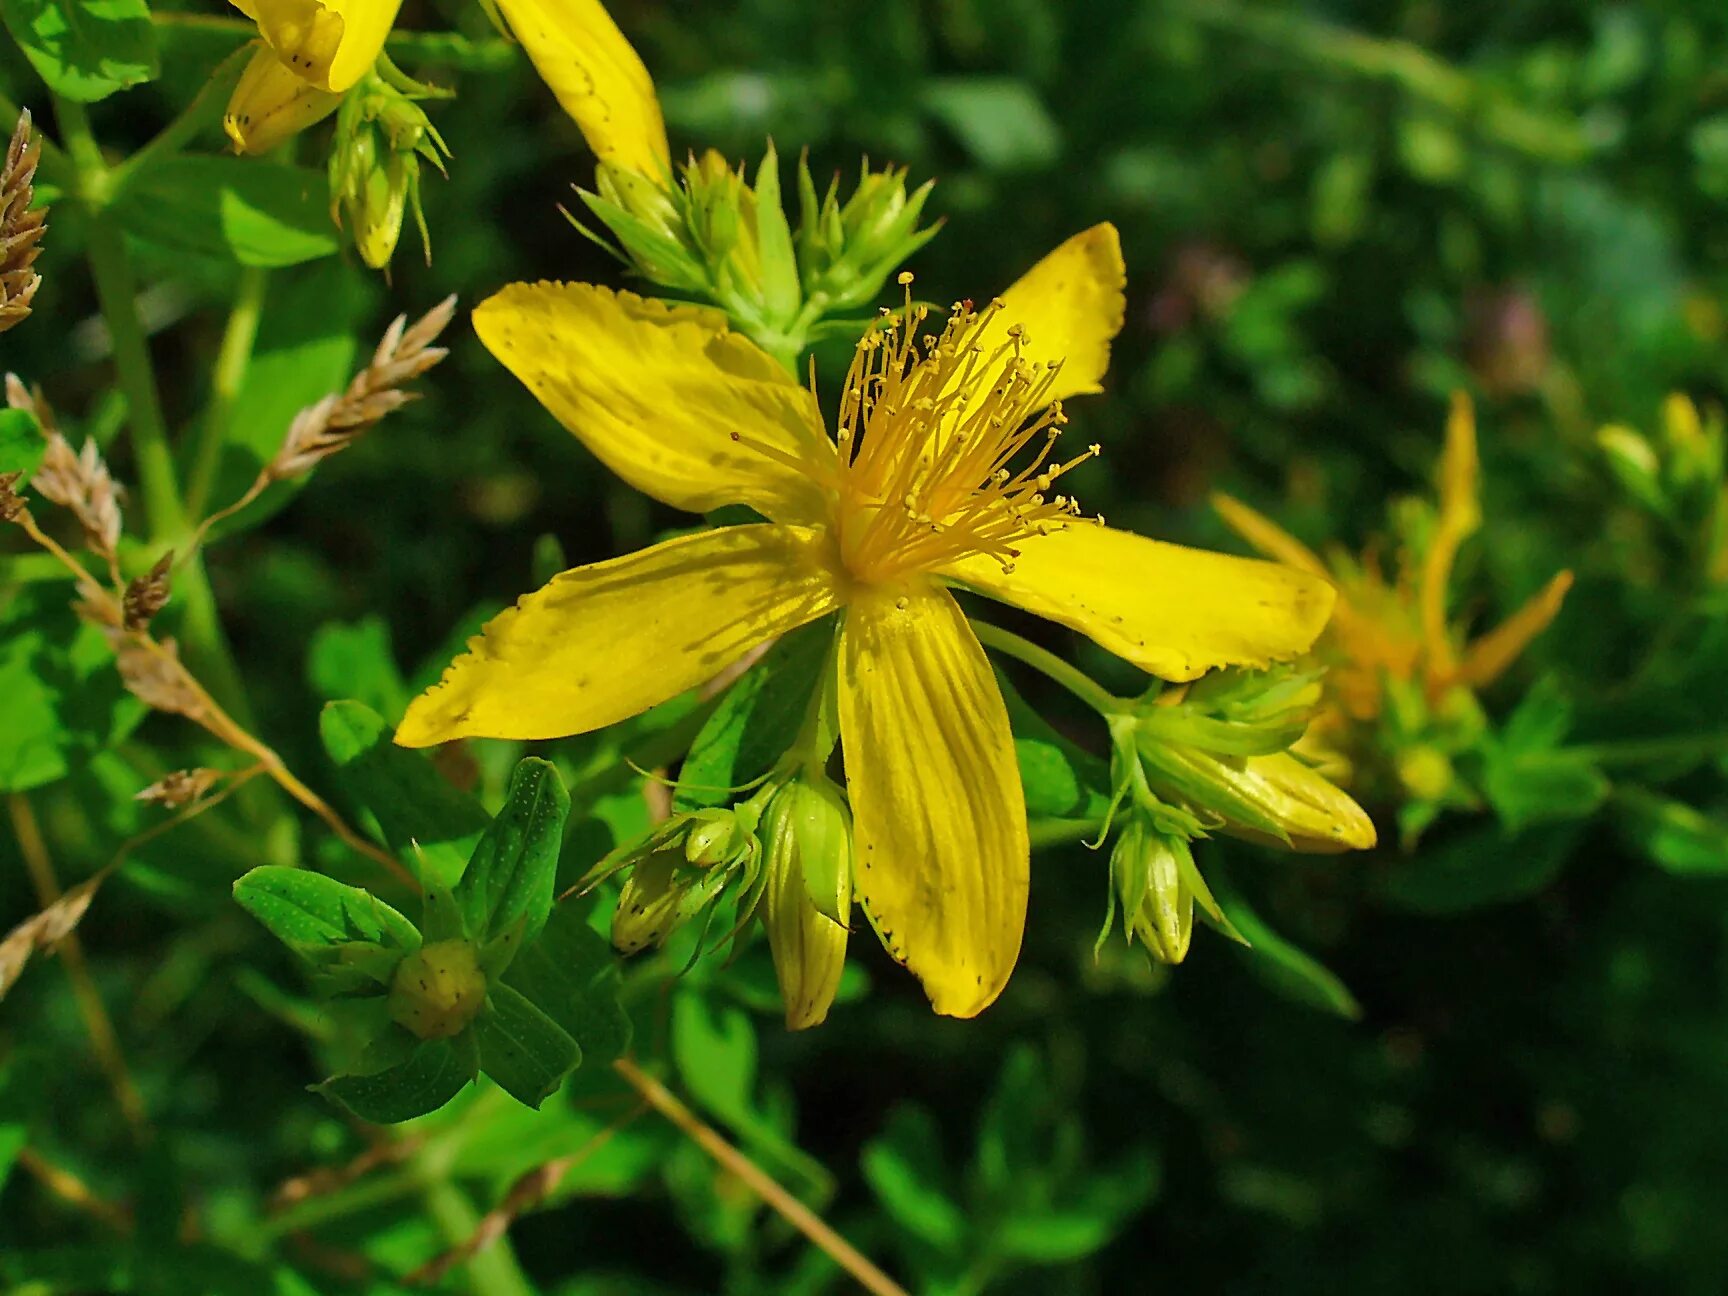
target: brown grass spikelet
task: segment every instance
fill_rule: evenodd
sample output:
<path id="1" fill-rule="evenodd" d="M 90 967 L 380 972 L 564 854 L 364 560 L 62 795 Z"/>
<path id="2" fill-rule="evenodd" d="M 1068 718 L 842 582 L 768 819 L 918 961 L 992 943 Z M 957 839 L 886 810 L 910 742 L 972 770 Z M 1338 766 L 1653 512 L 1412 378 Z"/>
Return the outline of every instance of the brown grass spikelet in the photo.
<path id="1" fill-rule="evenodd" d="M 131 631 L 143 630 L 168 602 L 171 594 L 171 576 L 174 554 L 170 551 L 162 556 L 146 574 L 132 579 L 126 586 L 122 600 L 124 628 Z"/>
<path id="2" fill-rule="evenodd" d="M 179 660 L 175 640 L 143 641 L 129 636 L 120 638 L 116 645 L 116 666 L 127 689 L 152 709 L 181 715 L 196 720 L 206 713 L 205 701 Z"/>
<path id="3" fill-rule="evenodd" d="M 135 794 L 133 800 L 157 805 L 169 810 L 174 810 L 205 797 L 226 775 L 224 771 L 202 767 L 174 771 Z"/>
<path id="4" fill-rule="evenodd" d="M 0 474 L 0 522 L 9 523 L 20 517 L 27 507 L 25 501 L 15 488 L 22 475 L 21 471 Z"/>
<path id="5" fill-rule="evenodd" d="M 31 483 L 43 497 L 71 511 L 83 530 L 87 548 L 101 559 L 115 558 L 122 527 L 118 490 L 95 442 L 87 439 L 81 453 L 74 453 L 68 441 L 57 431 L 49 430 L 49 424 L 42 424 L 47 438 L 47 450 Z"/>
<path id="6" fill-rule="evenodd" d="M 328 396 L 299 412 L 290 427 L 282 447 L 264 471 L 269 480 L 281 481 L 303 474 L 325 458 L 345 449 L 374 424 L 418 395 L 403 388 L 443 359 L 448 349 L 432 345 L 454 315 L 456 297 L 450 296 L 410 326 L 405 315 L 398 316 L 385 333 L 366 368 L 357 374 L 344 392 Z"/>
<path id="7" fill-rule="evenodd" d="M 0 943 L 0 998 L 4 996 L 21 974 L 32 954 L 49 951 L 76 928 L 88 909 L 97 889 L 106 875 L 104 870 L 65 892 L 43 910 L 16 926 Z"/>
<path id="8" fill-rule="evenodd" d="M 32 267 L 40 253 L 40 241 L 46 228 L 47 209 L 31 209 L 34 175 L 41 147 L 33 136 L 30 114 L 26 109 L 18 120 L 0 168 L 0 333 L 20 324 L 31 312 L 31 304 L 42 278 Z"/>

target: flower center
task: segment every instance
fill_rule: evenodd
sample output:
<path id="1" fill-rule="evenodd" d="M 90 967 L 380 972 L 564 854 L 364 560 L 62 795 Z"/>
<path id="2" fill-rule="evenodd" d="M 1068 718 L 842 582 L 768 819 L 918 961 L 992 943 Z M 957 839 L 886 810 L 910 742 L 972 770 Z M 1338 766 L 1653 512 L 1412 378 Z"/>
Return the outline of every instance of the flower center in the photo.
<path id="1" fill-rule="evenodd" d="M 1059 529 L 1080 512 L 1073 498 L 1048 492 L 1062 474 L 1100 452 L 1096 444 L 1067 462 L 1050 462 L 1060 430 L 1068 422 L 1059 403 L 1047 398 L 1058 366 L 1024 359 L 1025 335 L 1021 325 L 992 330 L 1001 302 L 975 311 L 970 302 L 957 303 L 940 335 L 918 335 L 929 309 L 911 304 L 909 288 L 903 317 L 863 337 L 855 352 L 841 404 L 837 438 L 840 461 L 834 515 L 841 560 L 855 579 L 872 585 L 943 567 L 966 557 L 986 555 L 1011 571 L 1021 540 Z"/>

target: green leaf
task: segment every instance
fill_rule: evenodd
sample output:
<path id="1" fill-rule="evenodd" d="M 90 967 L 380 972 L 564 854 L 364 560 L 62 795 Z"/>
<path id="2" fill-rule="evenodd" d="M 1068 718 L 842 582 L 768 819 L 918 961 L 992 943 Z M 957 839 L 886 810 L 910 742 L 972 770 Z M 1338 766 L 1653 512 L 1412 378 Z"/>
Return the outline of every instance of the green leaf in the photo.
<path id="1" fill-rule="evenodd" d="M 968 1236 L 968 1219 L 947 1188 L 948 1176 L 941 1160 L 942 1134 L 930 1112 L 918 1106 L 901 1106 L 894 1109 L 884 1132 L 865 1147 L 860 1163 L 864 1178 L 890 1217 L 900 1228 L 945 1255 L 957 1254 Z"/>
<path id="2" fill-rule="evenodd" d="M 517 953 L 501 983 L 516 990 L 564 1030 L 590 1064 L 610 1062 L 623 1054 L 630 1042 L 632 1024 L 618 1000 L 622 982 L 617 959 L 606 940 L 593 930 L 574 905 L 556 905 L 538 938 Z"/>
<path id="3" fill-rule="evenodd" d="M 691 1096 L 716 1115 L 735 1126 L 748 1129 L 760 1123 L 752 1102 L 757 1077 L 757 1040 L 753 1022 L 746 1011 L 698 992 L 677 994 L 673 1005 L 671 1041 L 673 1058 Z"/>
<path id="4" fill-rule="evenodd" d="M 433 1112 L 454 1098 L 474 1075 L 462 1048 L 450 1040 L 434 1040 L 420 1043 L 406 1061 L 371 1075 L 345 1075 L 332 1078 L 312 1087 L 363 1120 L 381 1124 L 393 1124 Z"/>
<path id="5" fill-rule="evenodd" d="M 119 90 L 155 79 L 160 69 L 155 34 L 146 0 L 0 0 L 0 17 L 40 77 L 54 93 L 81 103 L 94 103 Z"/>
<path id="6" fill-rule="evenodd" d="M 1109 764 L 1060 735 L 1020 696 L 1000 670 L 996 675 L 1009 715 L 1026 801 L 1028 818 L 1101 819 L 1110 799 Z"/>
<path id="7" fill-rule="evenodd" d="M 289 267 L 334 254 L 340 242 L 329 215 L 327 181 L 321 171 L 234 157 L 178 157 L 144 170 L 131 177 L 114 199 L 114 211 L 127 233 L 159 249 L 265 268 Z"/>
<path id="8" fill-rule="evenodd" d="M 1679 876 L 1719 876 L 1728 873 L 1728 822 L 1717 816 L 1709 815 L 1678 801 L 1642 789 L 1622 788 L 1616 794 L 1619 827 L 1636 849 L 1661 868 Z"/>
<path id="9" fill-rule="evenodd" d="M 923 88 L 920 101 L 927 112 L 949 129 L 974 160 L 991 172 L 1004 173 L 1043 168 L 1056 160 L 1062 148 L 1061 132 L 1037 93 L 1024 82 L 1004 77 L 950 77 L 930 80 Z"/>
<path id="10" fill-rule="evenodd" d="M 1207 881 L 1217 902 L 1246 943 L 1232 946 L 1258 977 L 1272 989 L 1292 1001 L 1349 1019 L 1360 1020 L 1363 1009 L 1342 981 L 1319 962 L 1269 927 L 1247 903 L 1223 869 L 1213 868 Z"/>
<path id="11" fill-rule="evenodd" d="M 80 620 L 68 606 L 66 586 L 55 584 L 21 588 L 0 610 L 0 695 L 5 705 L 4 723 L 0 725 L 0 792 L 22 792 L 58 780 L 131 732 L 145 715 L 145 708 L 125 690 L 114 668 L 113 652 L 101 630 Z"/>
<path id="12" fill-rule="evenodd" d="M 340 993 L 387 983 L 402 955 L 420 947 L 422 935 L 412 922 L 371 893 L 308 870 L 286 866 L 259 866 L 234 883 L 234 899 L 289 948 L 314 966 L 322 989 L 330 993 Z"/>
<path id="13" fill-rule="evenodd" d="M 409 701 L 408 689 L 393 656 L 389 626 L 380 615 L 370 614 L 355 622 L 326 622 L 314 632 L 307 656 L 307 677 L 313 689 L 326 700 L 355 699 L 384 716 L 400 716 Z"/>
<path id="14" fill-rule="evenodd" d="M 674 803 L 681 810 L 726 804 L 736 789 L 766 773 L 798 736 L 833 643 L 834 625 L 829 618 L 786 635 L 732 687 L 699 732 L 681 768 Z"/>
<path id="15" fill-rule="evenodd" d="M 21 491 L 39 465 L 46 448 L 46 442 L 33 415 L 22 409 L 0 408 L 0 474 L 21 473 L 21 479 L 14 484 L 14 489 Z"/>
<path id="16" fill-rule="evenodd" d="M 1581 831 L 1578 824 L 1543 825 L 1512 834 L 1490 822 L 1461 829 L 1449 835 L 1426 840 L 1420 854 L 1398 860 L 1380 879 L 1380 892 L 1385 901 L 1394 907 L 1430 914 L 1449 914 L 1523 898 L 1545 888 L 1562 871 Z"/>
<path id="17" fill-rule="evenodd" d="M 374 815 L 388 845 L 422 881 L 453 888 L 490 819 L 479 802 L 444 781 L 424 755 L 394 745 L 392 729 L 373 711 L 357 702 L 345 701 L 327 704 L 321 715 L 320 725 L 324 746 L 341 773 L 346 791 Z"/>
<path id="18" fill-rule="evenodd" d="M 502 809 L 480 838 L 455 894 L 469 939 L 485 942 L 527 921 L 521 935 L 524 944 L 532 941 L 544 925 L 550 911 L 564 828 L 570 806 L 569 796 L 555 768 L 547 761 L 528 757 L 515 767 Z"/>
<path id="19" fill-rule="evenodd" d="M 537 1109 L 582 1061 L 582 1051 L 572 1036 L 527 998 L 504 983 L 490 988 L 487 1006 L 473 1027 L 479 1043 L 482 1069 L 509 1094 L 526 1105 Z"/>

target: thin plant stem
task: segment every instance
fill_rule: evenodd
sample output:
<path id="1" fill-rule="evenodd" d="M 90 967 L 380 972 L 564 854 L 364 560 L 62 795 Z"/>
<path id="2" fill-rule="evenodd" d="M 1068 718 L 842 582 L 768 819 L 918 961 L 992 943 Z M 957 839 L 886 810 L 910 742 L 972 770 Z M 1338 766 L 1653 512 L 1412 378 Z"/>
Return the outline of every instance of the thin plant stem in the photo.
<path id="1" fill-rule="evenodd" d="M 499 1243 L 468 1258 L 464 1268 L 469 1289 L 476 1296 L 534 1296 L 534 1290 L 523 1273 L 507 1239 L 499 1239 Z M 430 1179 L 424 1188 L 422 1196 L 429 1213 L 449 1244 L 459 1245 L 468 1239 L 480 1224 L 480 1216 L 462 1188 L 444 1176 Z"/>
<path id="2" fill-rule="evenodd" d="M 235 301 L 228 318 L 218 354 L 210 399 L 192 447 L 188 466 L 184 510 L 188 518 L 201 518 L 209 502 L 222 452 L 231 429 L 240 392 L 249 368 L 264 303 L 268 278 L 267 271 L 253 266 L 241 270 Z"/>
<path id="3" fill-rule="evenodd" d="M 243 49 L 234 52 L 221 62 L 184 109 L 153 138 L 110 172 L 110 188 L 116 192 L 133 176 L 178 154 L 206 127 L 219 121 L 222 109 L 241 74 L 249 53 Z"/>
<path id="4" fill-rule="evenodd" d="M 133 1220 L 126 1209 L 99 1196 L 76 1174 L 48 1160 L 33 1148 L 25 1147 L 17 1152 L 17 1164 L 55 1196 L 88 1214 L 122 1235 L 130 1234 L 133 1228 Z"/>
<path id="5" fill-rule="evenodd" d="M 836 1231 L 700 1118 L 659 1081 L 643 1072 L 629 1058 L 620 1058 L 612 1064 L 614 1071 L 650 1105 L 719 1164 L 746 1185 L 873 1296 L 907 1296 L 907 1292 L 841 1236 Z"/>
<path id="6" fill-rule="evenodd" d="M 1047 650 L 1013 633 L 988 623 L 972 620 L 970 624 L 981 643 L 986 647 L 1014 658 L 1048 676 L 1102 715 L 1122 712 L 1129 704 L 1111 694 L 1082 672 Z"/>
<path id="7" fill-rule="evenodd" d="M 147 1144 L 152 1136 L 143 1099 L 131 1075 L 112 1022 L 90 972 L 80 940 L 74 931 L 61 938 L 59 952 L 95 1055 L 109 1083 L 122 1114 L 136 1141 Z M 19 847 L 41 908 L 48 908 L 63 894 L 33 809 L 25 793 L 12 793 L 8 798 L 8 810 Z"/>
<path id="8" fill-rule="evenodd" d="M 1728 752 L 1728 733 L 1712 732 L 1700 734 L 1684 734 L 1658 738 L 1615 740 L 1561 747 L 1551 753 L 1551 759 L 1572 759 L 1604 765 L 1646 764 L 1681 759 L 1708 759 Z"/>

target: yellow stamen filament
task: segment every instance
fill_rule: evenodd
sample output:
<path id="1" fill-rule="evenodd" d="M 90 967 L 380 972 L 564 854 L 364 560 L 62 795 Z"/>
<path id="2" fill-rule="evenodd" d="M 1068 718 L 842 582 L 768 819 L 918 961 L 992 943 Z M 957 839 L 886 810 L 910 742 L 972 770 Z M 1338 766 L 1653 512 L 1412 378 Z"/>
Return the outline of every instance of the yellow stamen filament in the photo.
<path id="1" fill-rule="evenodd" d="M 1006 330 L 1007 340 L 990 346 L 984 340 L 1002 304 L 994 301 L 979 312 L 968 302 L 956 304 L 940 336 L 918 338 L 928 308 L 912 305 L 909 289 L 904 315 L 861 340 L 849 371 L 839 417 L 835 521 L 842 561 L 854 578 L 871 584 L 893 580 L 974 555 L 988 555 L 1011 571 L 1018 541 L 1062 527 L 1080 511 L 1069 496 L 1048 494 L 1058 477 L 1100 452 L 1097 445 L 1065 462 L 1051 460 L 1065 419 L 1060 403 L 1047 399 L 1057 368 L 1024 359 L 1024 332 L 1018 324 Z M 1012 467 L 1030 445 L 1031 462 Z"/>

